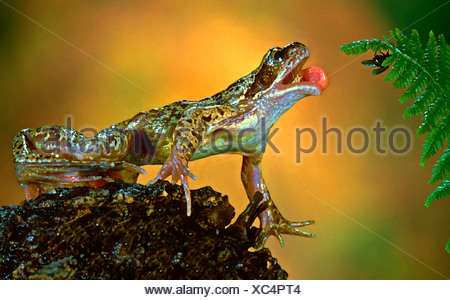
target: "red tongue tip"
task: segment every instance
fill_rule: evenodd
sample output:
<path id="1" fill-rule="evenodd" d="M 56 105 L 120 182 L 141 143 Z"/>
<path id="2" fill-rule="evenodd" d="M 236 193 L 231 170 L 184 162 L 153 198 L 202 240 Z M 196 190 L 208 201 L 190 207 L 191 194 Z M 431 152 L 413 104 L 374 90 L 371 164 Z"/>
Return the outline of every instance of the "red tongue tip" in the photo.
<path id="1" fill-rule="evenodd" d="M 304 69 L 299 72 L 299 75 L 302 76 L 302 81 L 308 81 L 313 83 L 317 85 L 321 90 L 322 91 L 326 89 L 329 83 L 329 79 L 327 74 L 326 73 L 322 68 L 318 67 L 311 67 Z"/>

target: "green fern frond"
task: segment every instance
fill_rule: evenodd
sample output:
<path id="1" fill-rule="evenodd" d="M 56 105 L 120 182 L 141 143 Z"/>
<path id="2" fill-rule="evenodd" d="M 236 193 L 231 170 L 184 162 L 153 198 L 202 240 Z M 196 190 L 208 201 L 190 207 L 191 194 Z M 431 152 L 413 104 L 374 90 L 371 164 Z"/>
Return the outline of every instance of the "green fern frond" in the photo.
<path id="1" fill-rule="evenodd" d="M 429 39 L 427 45 L 425 49 L 424 66 L 428 71 L 430 74 L 434 74 L 438 68 L 438 61 L 437 57 L 438 53 L 438 48 L 436 39 L 432 31 L 431 30 L 429 37 Z"/>
<path id="2" fill-rule="evenodd" d="M 431 178 L 429 182 L 431 184 L 433 184 L 440 180 L 449 179 L 450 179 L 450 172 L 448 169 L 448 165 L 450 165 L 450 148 L 446 148 L 448 149 L 445 149 L 444 153 L 438 160 L 433 170 L 433 173 Z"/>
<path id="3" fill-rule="evenodd" d="M 362 40 L 341 46 L 341 51 L 343 51 L 348 55 L 352 55 L 361 54 L 366 52 L 370 50 L 377 51 L 383 49 L 383 45 L 387 43 L 383 41 L 378 39 L 374 39 L 372 40 Z"/>
<path id="4" fill-rule="evenodd" d="M 443 35 L 439 35 L 438 38 L 438 66 L 439 70 L 443 70 L 442 71 L 438 73 L 438 81 L 441 85 L 446 91 L 450 91 L 450 75 L 448 71 L 449 69 L 450 71 L 450 47 L 446 43 Z M 449 96 L 447 92 L 447 98 Z"/>
<path id="5" fill-rule="evenodd" d="M 424 54 L 424 50 L 422 49 L 422 45 L 421 43 L 419 34 L 417 30 L 413 29 L 411 33 L 410 41 L 411 53 L 411 57 L 417 61 L 420 61 Z"/>
<path id="6" fill-rule="evenodd" d="M 422 122 L 417 131 L 417 133 L 419 136 L 432 130 L 432 128 L 435 128 L 442 117 L 442 112 L 449 110 L 450 102 L 444 97 L 439 93 L 436 97 L 435 101 L 430 103 L 428 107 L 423 114 Z"/>
<path id="7" fill-rule="evenodd" d="M 449 254 L 450 252 L 450 240 L 449 240 L 446 246 L 446 250 Z"/>
<path id="8" fill-rule="evenodd" d="M 436 94 L 433 88 L 428 88 L 418 97 L 417 98 L 411 106 L 406 109 L 403 115 L 405 117 L 413 116 L 424 113 L 436 97 Z"/>
<path id="9" fill-rule="evenodd" d="M 379 67 L 385 67 L 392 66 L 384 80 L 391 81 L 395 88 L 406 89 L 399 101 L 403 103 L 413 99 L 413 104 L 405 110 L 403 117 L 422 115 L 421 123 L 417 131 L 418 135 L 427 134 L 420 163 L 423 166 L 429 158 L 436 154 L 447 144 L 446 148 L 435 166 L 429 184 L 440 183 L 437 187 L 428 197 L 425 203 L 427 207 L 437 200 L 450 196 L 450 149 L 448 140 L 450 135 L 450 48 L 442 34 L 437 37 L 431 31 L 426 45 L 422 45 L 419 34 L 416 30 L 412 30 L 409 38 L 397 28 L 390 32 L 391 37 L 384 36 L 384 40 L 377 39 L 356 41 L 343 45 L 340 50 L 349 55 L 361 54 L 371 50 L 375 53 L 381 50 L 390 50 L 390 55 L 380 64 L 374 64 Z M 446 248 L 450 253 L 450 240 Z M 382 73 L 381 69 L 373 74 Z"/>
<path id="10" fill-rule="evenodd" d="M 446 117 L 427 135 L 424 146 L 421 160 L 420 164 L 423 166 L 428 159 L 439 151 L 443 146 L 446 139 L 448 135 L 447 129 L 449 125 L 450 121 L 450 116 Z"/>
<path id="11" fill-rule="evenodd" d="M 427 201 L 425 202 L 425 206 L 428 207 L 435 201 L 438 199 L 441 199 L 450 196 L 450 180 L 443 180 L 439 185 L 428 197 Z"/>
<path id="12" fill-rule="evenodd" d="M 420 95 L 424 90 L 427 84 L 427 78 L 425 72 L 420 72 L 414 79 L 410 86 L 405 92 L 404 95 L 398 100 L 402 103 L 414 99 Z"/>
<path id="13" fill-rule="evenodd" d="M 422 114 L 423 118 L 418 130 L 419 135 L 428 133 L 424 147 L 421 161 L 422 165 L 442 148 L 447 136 L 449 118 L 450 70 L 450 49 L 442 34 L 436 39 L 434 33 L 430 32 L 428 41 L 423 50 L 418 31 L 413 29 L 409 38 L 397 28 L 390 32 L 391 37 L 386 37 L 382 40 L 378 39 L 355 41 L 342 46 L 340 50 L 349 55 L 361 54 L 371 50 L 375 52 L 382 50 L 389 50 L 391 54 L 382 64 L 384 66 L 393 65 L 384 80 L 393 81 L 393 86 L 397 88 L 407 88 L 404 94 L 400 99 L 401 103 L 414 99 L 413 104 L 405 110 L 404 117 Z"/>

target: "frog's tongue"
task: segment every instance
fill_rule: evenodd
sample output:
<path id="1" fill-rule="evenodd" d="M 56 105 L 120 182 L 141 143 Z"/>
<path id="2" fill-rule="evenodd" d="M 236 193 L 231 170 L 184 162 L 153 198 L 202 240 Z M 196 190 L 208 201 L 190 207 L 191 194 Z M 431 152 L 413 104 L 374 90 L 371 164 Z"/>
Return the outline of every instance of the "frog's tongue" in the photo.
<path id="1" fill-rule="evenodd" d="M 311 67 L 304 69 L 300 70 L 297 76 L 300 78 L 300 82 L 310 82 L 314 84 L 322 91 L 326 89 L 328 85 L 329 81 L 328 75 L 326 73 L 322 68 L 318 67 Z"/>

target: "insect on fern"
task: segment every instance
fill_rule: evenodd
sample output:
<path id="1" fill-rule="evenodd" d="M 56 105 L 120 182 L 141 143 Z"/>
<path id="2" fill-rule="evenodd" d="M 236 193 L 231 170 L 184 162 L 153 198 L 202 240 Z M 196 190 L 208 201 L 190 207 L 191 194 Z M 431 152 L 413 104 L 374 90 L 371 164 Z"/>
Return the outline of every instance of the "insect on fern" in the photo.
<path id="1" fill-rule="evenodd" d="M 392 66 L 385 80 L 392 81 L 394 88 L 407 89 L 399 101 L 403 103 L 413 99 L 413 104 L 404 111 L 404 118 L 422 114 L 422 121 L 417 131 L 418 135 L 427 134 L 420 163 L 423 166 L 429 158 L 443 149 L 443 153 L 434 167 L 429 184 L 439 184 L 434 191 L 428 196 L 424 206 L 429 207 L 434 201 L 450 196 L 450 147 L 449 143 L 450 129 L 450 48 L 441 34 L 436 38 L 431 30 L 427 44 L 422 46 L 417 30 L 412 30 L 410 37 L 405 36 L 397 27 L 394 31 L 390 31 L 391 37 L 383 36 L 384 40 L 379 39 L 363 40 L 353 42 L 343 45 L 340 50 L 349 55 L 361 54 L 371 50 L 375 53 L 372 65 L 367 61 L 362 62 L 366 65 L 379 67 L 383 71 Z M 382 50 L 389 51 L 390 55 L 381 56 L 376 53 Z M 445 249 L 450 253 L 450 239 Z M 374 75 L 382 72 L 374 70 Z"/>

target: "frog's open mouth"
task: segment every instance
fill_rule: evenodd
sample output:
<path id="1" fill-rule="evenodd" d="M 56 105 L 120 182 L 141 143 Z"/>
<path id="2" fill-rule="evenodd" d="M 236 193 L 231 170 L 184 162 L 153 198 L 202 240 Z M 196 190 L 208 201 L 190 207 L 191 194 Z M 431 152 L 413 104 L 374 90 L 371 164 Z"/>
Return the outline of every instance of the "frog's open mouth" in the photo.
<path id="1" fill-rule="evenodd" d="M 322 68 L 318 67 L 312 67 L 301 69 L 309 56 L 305 54 L 302 59 L 279 81 L 283 85 L 283 89 L 288 89 L 294 87 L 302 92 L 307 95 L 319 95 L 327 88 L 329 81 L 328 75 L 326 73 Z"/>

